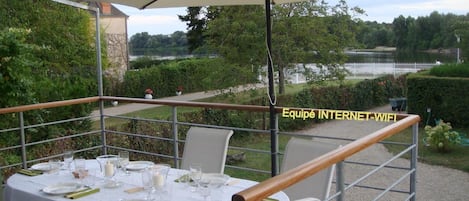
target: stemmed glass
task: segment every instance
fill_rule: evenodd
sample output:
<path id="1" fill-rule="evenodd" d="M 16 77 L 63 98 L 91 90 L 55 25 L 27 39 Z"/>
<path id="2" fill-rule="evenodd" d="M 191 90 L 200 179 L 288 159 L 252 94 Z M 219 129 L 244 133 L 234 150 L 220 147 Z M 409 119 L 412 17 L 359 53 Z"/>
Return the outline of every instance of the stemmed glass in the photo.
<path id="1" fill-rule="evenodd" d="M 197 163 L 191 163 L 189 169 L 189 173 L 190 177 L 193 182 L 192 185 L 194 188 L 191 189 L 192 192 L 196 192 L 198 190 L 199 184 L 200 179 L 201 181 L 202 175 L 202 169 L 201 164 Z"/>
<path id="2" fill-rule="evenodd" d="M 126 168 L 129 163 L 129 152 L 127 151 L 120 151 L 118 152 L 119 160 L 119 164 L 123 173 L 126 175 L 130 175 L 130 174 L 127 170 Z"/>
<path id="3" fill-rule="evenodd" d="M 69 150 L 65 150 L 63 154 L 63 158 L 66 170 L 69 170 L 70 172 L 70 166 L 73 160 L 73 153 L 74 155 L 73 151 Z"/>

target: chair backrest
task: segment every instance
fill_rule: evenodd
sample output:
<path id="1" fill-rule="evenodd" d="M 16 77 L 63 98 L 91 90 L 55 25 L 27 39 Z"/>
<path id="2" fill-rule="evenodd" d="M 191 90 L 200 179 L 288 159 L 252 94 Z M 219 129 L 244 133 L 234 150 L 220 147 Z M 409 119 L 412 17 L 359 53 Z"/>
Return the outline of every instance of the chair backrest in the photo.
<path id="1" fill-rule="evenodd" d="M 289 170 L 316 158 L 339 147 L 337 145 L 315 141 L 311 139 L 304 139 L 293 137 L 289 141 L 286 146 L 281 169 L 281 173 Z M 290 200 L 297 200 L 305 198 L 315 198 L 323 200 L 329 196 L 330 189 L 332 182 L 333 174 L 335 165 L 330 167 L 319 172 L 314 175 L 303 180 L 283 190 L 289 196 Z"/>
<path id="2" fill-rule="evenodd" d="M 200 163 L 202 166 L 202 171 L 206 173 L 224 173 L 224 170 L 229 140 L 233 133 L 232 130 L 219 129 L 211 128 L 195 127 L 191 127 L 188 132 L 186 137 L 181 165 L 181 169 L 189 169 L 190 163 Z"/>

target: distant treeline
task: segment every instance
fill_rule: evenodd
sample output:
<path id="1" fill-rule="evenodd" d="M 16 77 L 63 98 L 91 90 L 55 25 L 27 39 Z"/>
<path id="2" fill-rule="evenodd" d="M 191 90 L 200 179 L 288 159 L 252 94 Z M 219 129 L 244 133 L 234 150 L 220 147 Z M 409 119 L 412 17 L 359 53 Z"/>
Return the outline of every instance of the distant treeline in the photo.
<path id="1" fill-rule="evenodd" d="M 392 23 L 379 23 L 375 21 L 362 21 L 356 22 L 358 32 L 356 34 L 357 48 L 373 48 L 379 46 L 386 46 L 395 47 L 400 51 L 416 51 L 434 49 L 462 48 L 467 50 L 469 47 L 469 42 L 463 42 L 469 40 L 469 15 L 441 14 L 436 11 L 427 16 L 417 18 L 400 16 L 394 19 Z M 131 37 L 130 42 L 130 53 L 133 55 L 147 55 L 174 56 L 183 55 L 188 53 L 188 45 L 186 33 L 178 31 L 170 35 L 150 35 L 146 32 L 136 34 Z M 458 44 L 458 36 L 460 41 Z"/>
<path id="2" fill-rule="evenodd" d="M 187 38 L 185 33 L 181 31 L 177 31 L 170 35 L 164 35 L 160 34 L 154 35 L 150 35 L 146 32 L 138 33 L 130 37 L 129 50 L 131 55 L 152 55 L 167 56 L 171 56 L 188 55 L 188 47 Z"/>
<path id="3" fill-rule="evenodd" d="M 402 51 L 414 51 L 434 49 L 461 48 L 466 48 L 463 41 L 469 41 L 469 14 L 467 15 L 441 14 L 435 11 L 428 16 L 416 18 L 400 16 L 394 19 L 392 23 L 362 22 L 359 23 L 360 30 L 357 36 L 357 42 L 364 45 L 365 48 L 373 48 L 377 46 L 392 46 Z M 458 43 L 457 35 L 460 39 L 460 43 Z"/>

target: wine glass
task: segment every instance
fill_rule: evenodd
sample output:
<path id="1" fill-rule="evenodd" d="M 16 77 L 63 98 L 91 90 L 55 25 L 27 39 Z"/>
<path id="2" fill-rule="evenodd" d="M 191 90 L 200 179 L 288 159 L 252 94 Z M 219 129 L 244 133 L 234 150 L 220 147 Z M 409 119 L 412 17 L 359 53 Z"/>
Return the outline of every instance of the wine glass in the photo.
<path id="1" fill-rule="evenodd" d="M 129 163 L 129 152 L 127 151 L 120 151 L 118 152 L 119 160 L 119 164 L 123 173 L 126 175 L 130 175 L 130 174 L 127 170 L 126 168 Z"/>
<path id="2" fill-rule="evenodd" d="M 189 175 L 192 181 L 194 181 L 191 183 L 190 181 L 190 183 L 193 188 L 191 188 L 191 192 L 195 192 L 198 190 L 199 184 L 200 179 L 201 181 L 202 175 L 202 168 L 201 164 L 197 163 L 191 163 L 189 169 Z"/>
<path id="3" fill-rule="evenodd" d="M 66 170 L 69 170 L 70 172 L 70 166 L 73 160 L 73 153 L 74 155 L 73 151 L 69 150 L 65 150 L 63 154 L 63 158 Z"/>

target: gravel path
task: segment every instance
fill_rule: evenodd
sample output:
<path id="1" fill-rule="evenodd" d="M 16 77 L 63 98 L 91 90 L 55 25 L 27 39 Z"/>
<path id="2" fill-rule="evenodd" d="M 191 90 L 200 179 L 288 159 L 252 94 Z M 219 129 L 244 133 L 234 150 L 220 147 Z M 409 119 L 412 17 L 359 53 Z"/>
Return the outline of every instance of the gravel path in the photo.
<path id="1" fill-rule="evenodd" d="M 469 174 L 461 171 L 439 166 L 435 166 L 424 164 L 419 162 L 417 166 L 417 201 L 469 201 Z M 314 135 L 325 135 L 333 137 L 358 138 L 382 128 L 391 123 L 368 121 L 330 121 L 319 125 L 313 128 L 304 130 L 302 132 Z M 379 144 L 371 147 L 353 156 L 349 160 L 360 162 L 381 163 L 389 159 L 393 156 L 383 145 Z M 395 182 L 406 171 L 393 169 L 385 169 L 385 171 L 379 171 L 364 181 L 359 184 L 363 185 L 368 185 L 385 188 Z M 381 191 L 358 188 L 353 188 L 346 192 L 346 200 L 360 201 L 363 200 L 371 200 L 382 192 Z M 345 179 L 346 183 L 350 183 L 367 173 L 374 168 L 349 164 L 345 164 L 344 169 Z M 387 200 L 391 201 L 404 200 L 407 194 L 397 193 L 389 193 L 379 200 Z M 409 167 L 410 164 L 408 160 L 400 158 L 390 164 L 394 166 Z M 407 191 L 409 184 L 408 178 L 401 183 L 395 189 L 403 190 Z M 384 112 L 392 112 L 389 106 L 374 108 L 373 111 Z M 346 141 L 340 142 L 336 140 L 331 143 L 342 144 L 346 144 Z"/>

